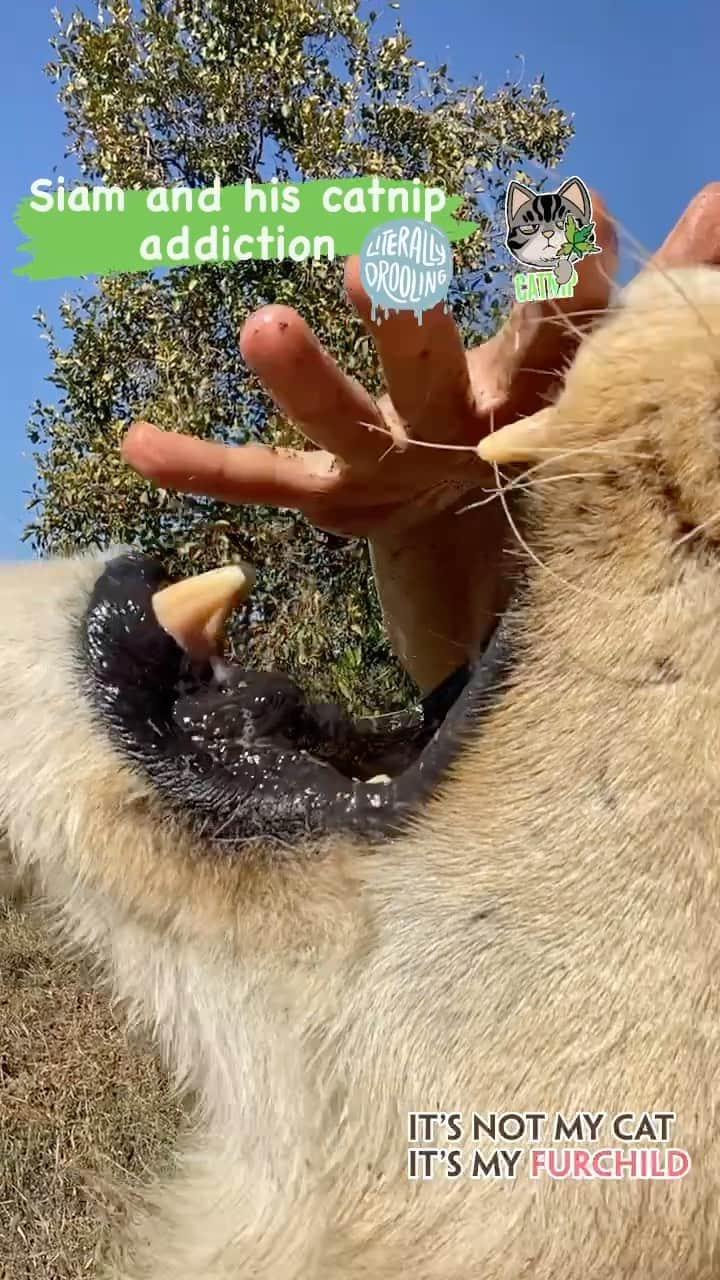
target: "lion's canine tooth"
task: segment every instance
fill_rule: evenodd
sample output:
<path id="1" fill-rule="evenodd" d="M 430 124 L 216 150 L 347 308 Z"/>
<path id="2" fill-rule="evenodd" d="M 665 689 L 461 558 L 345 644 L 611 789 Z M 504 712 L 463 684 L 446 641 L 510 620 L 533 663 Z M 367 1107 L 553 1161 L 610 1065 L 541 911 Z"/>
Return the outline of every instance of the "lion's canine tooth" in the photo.
<path id="1" fill-rule="evenodd" d="M 531 460 L 537 456 L 541 458 L 549 452 L 553 442 L 553 433 L 551 429 L 553 419 L 552 410 L 543 409 L 530 416 L 510 423 L 484 437 L 475 448 L 475 452 L 482 460 L 497 464 Z"/>
<path id="2" fill-rule="evenodd" d="M 192 658 L 203 660 L 218 652 L 221 646 L 226 622 L 231 612 L 248 597 L 255 582 L 255 570 L 245 563 L 228 565 L 172 584 L 155 593 L 152 602 L 157 621 Z"/>
<path id="3" fill-rule="evenodd" d="M 367 780 L 370 783 L 389 783 L 391 780 L 390 776 L 386 774 L 379 774 Z"/>

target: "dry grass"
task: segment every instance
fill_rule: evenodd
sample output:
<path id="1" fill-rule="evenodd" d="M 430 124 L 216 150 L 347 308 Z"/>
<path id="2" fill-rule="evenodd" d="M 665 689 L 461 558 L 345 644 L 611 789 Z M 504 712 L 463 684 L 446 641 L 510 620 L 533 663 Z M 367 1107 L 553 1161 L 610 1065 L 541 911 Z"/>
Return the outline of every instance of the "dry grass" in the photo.
<path id="1" fill-rule="evenodd" d="M 149 1051 L 129 1043 L 104 998 L 93 991 L 81 967 L 61 957 L 33 915 L 0 900 L 0 1280 L 72 1280 L 90 1275 L 105 1243 L 108 1224 L 120 1216 L 119 1186 L 136 1185 L 149 1168 L 158 1168 L 176 1131 L 180 1114 Z"/>

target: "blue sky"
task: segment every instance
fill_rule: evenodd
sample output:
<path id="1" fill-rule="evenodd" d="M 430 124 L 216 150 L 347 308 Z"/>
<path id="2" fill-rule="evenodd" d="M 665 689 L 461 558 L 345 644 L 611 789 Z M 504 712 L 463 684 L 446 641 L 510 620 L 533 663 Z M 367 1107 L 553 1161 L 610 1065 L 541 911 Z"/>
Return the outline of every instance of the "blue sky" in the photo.
<path id="1" fill-rule="evenodd" d="M 398 13 L 414 41 L 416 55 L 430 62 L 446 61 L 460 81 L 478 74 L 491 89 L 509 73 L 512 79 L 544 73 L 548 89 L 574 117 L 577 132 L 561 170 L 564 176 L 575 172 L 602 192 L 621 225 L 646 247 L 655 248 L 696 190 L 720 176 L 717 139 L 720 122 L 720 7 L 709 0 L 628 0 L 609 3 L 516 4 L 503 0 L 402 0 Z M 47 42 L 53 26 L 46 0 L 0 5 L 0 110 L 5 123 L 3 135 L 4 216 L 1 223 L 2 285 L 0 320 L 0 385 L 4 418 L 0 440 L 0 558 L 30 554 L 20 544 L 25 498 L 34 474 L 24 431 L 32 400 L 48 396 L 46 351 L 31 315 L 40 307 L 53 317 L 66 282 L 32 282 L 12 275 L 19 235 L 12 220 L 15 207 L 35 178 L 70 171 L 63 163 L 63 117 L 41 68 L 50 54 Z M 373 7 L 383 10 L 386 0 L 378 0 Z M 623 265 L 622 276 L 630 270 L 629 258 Z"/>

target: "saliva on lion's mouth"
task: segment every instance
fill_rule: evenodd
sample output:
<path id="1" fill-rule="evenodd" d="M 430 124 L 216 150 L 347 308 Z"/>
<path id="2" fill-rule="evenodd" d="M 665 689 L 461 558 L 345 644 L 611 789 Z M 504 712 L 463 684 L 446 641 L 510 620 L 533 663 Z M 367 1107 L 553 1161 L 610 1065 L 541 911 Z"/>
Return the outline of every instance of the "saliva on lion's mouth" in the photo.
<path id="1" fill-rule="evenodd" d="M 408 712 L 352 719 L 339 705 L 312 702 L 299 687 L 281 673 L 249 670 L 225 653 L 224 632 L 230 613 L 245 601 L 255 581 L 250 566 L 232 565 L 170 585 L 161 563 L 132 552 L 109 562 L 96 582 L 80 631 L 85 688 L 106 733 L 124 756 L 143 769 L 168 803 L 201 826 L 204 837 L 228 845 L 261 836 L 291 841 L 307 834 L 344 829 L 385 836 L 435 787 L 458 747 L 461 724 L 475 699 L 467 696 L 478 683 L 467 666 L 454 673 L 433 693 Z"/>

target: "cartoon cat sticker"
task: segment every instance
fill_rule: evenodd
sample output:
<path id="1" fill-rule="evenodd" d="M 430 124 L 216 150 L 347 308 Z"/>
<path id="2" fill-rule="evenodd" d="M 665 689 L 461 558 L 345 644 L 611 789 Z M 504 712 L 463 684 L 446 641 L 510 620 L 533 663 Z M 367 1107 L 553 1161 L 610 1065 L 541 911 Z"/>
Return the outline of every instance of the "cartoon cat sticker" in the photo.
<path id="1" fill-rule="evenodd" d="M 535 270 L 515 275 L 515 296 L 521 301 L 558 296 L 571 296 L 577 277 L 573 265 L 587 254 L 602 252 L 595 242 L 591 198 L 587 187 L 578 177 L 571 177 L 554 192 L 538 192 L 523 183 L 512 181 L 507 188 L 505 210 L 507 231 L 506 246 L 517 262 Z"/>

